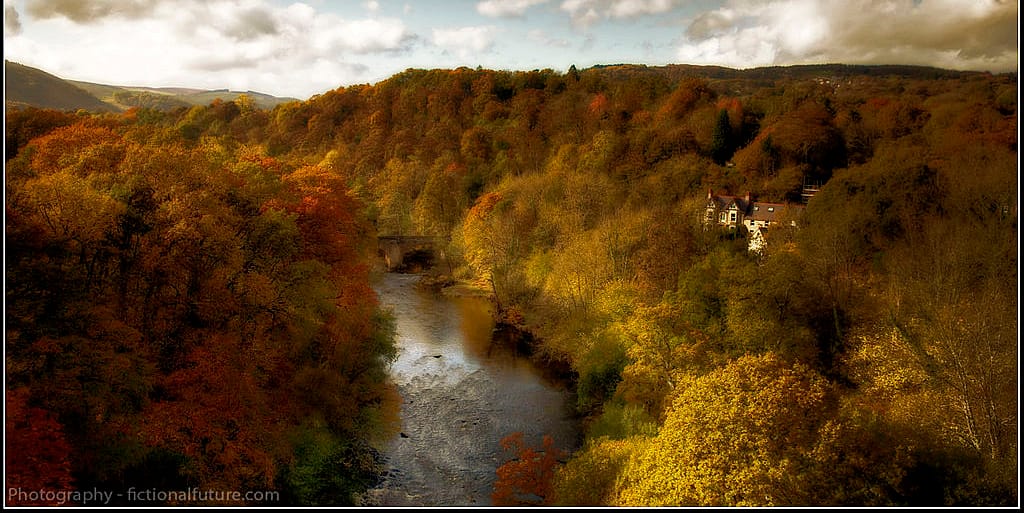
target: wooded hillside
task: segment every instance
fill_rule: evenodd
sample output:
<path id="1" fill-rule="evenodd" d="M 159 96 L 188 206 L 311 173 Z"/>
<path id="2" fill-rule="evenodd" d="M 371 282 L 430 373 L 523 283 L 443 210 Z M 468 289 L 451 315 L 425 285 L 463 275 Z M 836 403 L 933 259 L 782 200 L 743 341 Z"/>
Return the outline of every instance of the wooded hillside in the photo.
<path id="1" fill-rule="evenodd" d="M 384 432 L 388 398 L 382 366 L 393 350 L 366 280 L 373 235 L 432 235 L 445 241 L 452 279 L 477 280 L 492 290 L 503 321 L 534 334 L 536 358 L 570 368 L 587 428 L 587 441 L 542 489 L 551 505 L 1009 505 L 1017 503 L 1017 264 L 1017 77 L 905 67 L 800 67 L 741 71 L 680 66 L 657 68 L 623 65 L 570 71 L 409 70 L 375 85 L 345 87 L 266 111 L 245 102 L 221 102 L 164 113 L 145 109 L 89 117 L 23 109 L 7 113 L 8 405 L 8 440 L 56 440 L 72 449 L 45 456 L 46 466 L 8 461 L 8 474 L 21 479 L 73 480 L 78 486 L 129 480 L 140 472 L 193 482 L 257 483 L 282 487 L 303 503 L 338 498 L 309 484 L 332 475 L 324 454 L 363 455 L 353 443 Z M 726 230 L 704 223 L 707 191 L 800 205 L 806 184 L 821 185 L 797 221 L 767 228 L 763 252 L 748 252 L 745 230 Z"/>

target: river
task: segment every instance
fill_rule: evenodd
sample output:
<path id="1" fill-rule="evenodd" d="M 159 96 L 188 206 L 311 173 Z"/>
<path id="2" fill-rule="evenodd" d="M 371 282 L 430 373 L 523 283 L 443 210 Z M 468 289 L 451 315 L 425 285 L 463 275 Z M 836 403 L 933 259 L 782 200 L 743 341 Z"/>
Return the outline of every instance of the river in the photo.
<path id="1" fill-rule="evenodd" d="M 492 341 L 494 324 L 488 301 L 473 297 L 449 297 L 417 288 L 418 275 L 386 273 L 374 285 L 382 305 L 393 310 L 397 325 L 398 356 L 390 371 L 402 397 L 402 431 L 383 449 L 387 470 L 380 485 L 366 493 L 362 504 L 374 506 L 490 506 L 496 468 L 507 459 L 499 444 L 502 437 L 520 430 L 526 442 L 539 447 L 544 433 L 553 436 L 557 447 L 570 451 L 578 444 L 579 426 L 572 416 L 571 396 L 564 386 L 551 378 L 513 347 Z"/>

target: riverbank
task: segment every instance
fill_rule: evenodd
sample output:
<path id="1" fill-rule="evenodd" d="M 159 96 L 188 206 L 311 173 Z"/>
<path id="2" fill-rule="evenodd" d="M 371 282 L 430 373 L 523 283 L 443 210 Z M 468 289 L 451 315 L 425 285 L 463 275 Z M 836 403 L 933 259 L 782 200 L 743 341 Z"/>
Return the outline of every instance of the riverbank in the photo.
<path id="1" fill-rule="evenodd" d="M 525 323 L 520 312 L 515 308 L 498 311 L 490 285 L 482 280 L 457 280 L 447 275 L 427 272 L 422 274 L 417 284 L 419 288 L 451 298 L 478 298 L 488 300 L 494 307 L 492 314 L 495 323 L 494 334 L 495 341 L 504 345 L 531 359 L 545 374 L 547 378 L 559 381 L 575 394 L 576 376 L 568 362 L 551 360 L 537 357 L 536 347 L 539 342 L 535 335 Z"/>
<path id="2" fill-rule="evenodd" d="M 450 297 L 470 297 L 492 299 L 493 295 L 487 285 L 478 281 L 464 280 L 457 280 L 446 274 L 422 273 L 417 283 L 417 287 Z"/>

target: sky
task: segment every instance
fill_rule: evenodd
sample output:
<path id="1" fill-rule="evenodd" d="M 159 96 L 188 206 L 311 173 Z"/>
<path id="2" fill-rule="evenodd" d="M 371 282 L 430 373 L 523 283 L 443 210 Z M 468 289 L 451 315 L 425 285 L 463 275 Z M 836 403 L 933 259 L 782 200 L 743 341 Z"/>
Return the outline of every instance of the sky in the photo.
<path id="1" fill-rule="evenodd" d="M 585 68 L 597 64 L 628 63 L 654 65 L 677 63 L 719 65 L 742 69 L 762 66 L 823 63 L 925 65 L 951 69 L 999 72 L 1018 71 L 1019 15 L 1017 0 L 371 0 L 90 0 L 4 0 L 4 58 L 68 79 L 116 85 L 188 87 L 259 92 L 302 99 L 343 86 L 377 82 L 409 68 L 455 68 L 461 66 L 514 70 Z"/>

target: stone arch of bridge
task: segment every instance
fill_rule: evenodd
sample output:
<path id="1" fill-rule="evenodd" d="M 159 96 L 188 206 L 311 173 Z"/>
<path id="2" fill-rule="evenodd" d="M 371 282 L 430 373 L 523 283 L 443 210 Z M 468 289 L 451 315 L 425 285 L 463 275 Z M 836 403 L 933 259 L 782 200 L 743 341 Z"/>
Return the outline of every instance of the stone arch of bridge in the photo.
<path id="1" fill-rule="evenodd" d="M 386 269 L 390 272 L 402 269 L 408 256 L 417 252 L 425 253 L 434 256 L 438 255 L 439 244 L 436 237 L 422 236 L 379 236 L 378 241 L 378 253 L 383 258 Z"/>

